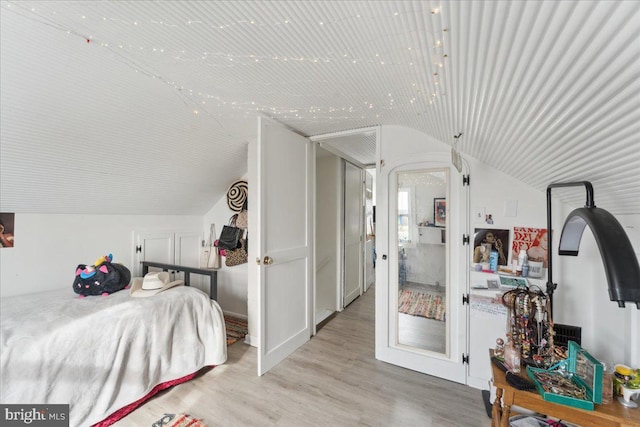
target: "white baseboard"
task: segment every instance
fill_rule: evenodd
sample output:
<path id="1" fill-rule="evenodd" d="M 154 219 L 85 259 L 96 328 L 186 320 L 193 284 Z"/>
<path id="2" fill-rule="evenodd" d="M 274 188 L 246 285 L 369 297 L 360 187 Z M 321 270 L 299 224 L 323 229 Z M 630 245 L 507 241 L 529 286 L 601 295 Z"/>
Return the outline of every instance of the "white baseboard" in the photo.
<path id="1" fill-rule="evenodd" d="M 236 313 L 228 311 L 224 311 L 224 314 L 245 320 L 248 320 L 248 316 L 246 315 Z"/>
<path id="2" fill-rule="evenodd" d="M 473 388 L 479 389 L 482 390 L 488 390 L 490 387 L 490 379 L 486 379 L 477 377 L 468 376 L 467 379 L 467 385 Z"/>
<path id="3" fill-rule="evenodd" d="M 245 337 L 244 343 L 252 346 L 257 348 L 258 346 L 258 342 L 257 338 L 252 338 L 252 336 L 248 334 Z"/>

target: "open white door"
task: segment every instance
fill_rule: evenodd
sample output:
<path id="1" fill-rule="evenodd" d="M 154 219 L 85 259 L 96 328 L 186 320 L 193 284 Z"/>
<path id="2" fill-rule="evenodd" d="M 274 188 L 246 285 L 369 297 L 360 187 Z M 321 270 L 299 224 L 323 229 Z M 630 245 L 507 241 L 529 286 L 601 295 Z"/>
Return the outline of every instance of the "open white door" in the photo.
<path id="1" fill-rule="evenodd" d="M 463 185 L 462 175 L 451 166 L 449 153 L 426 153 L 423 160 L 417 156 L 388 163 L 379 169 L 376 243 L 379 255 L 376 269 L 376 357 L 386 362 L 460 383 L 466 383 L 468 308 L 461 297 L 468 292 L 469 246 L 463 244 L 463 235 L 468 234 L 468 187 Z M 439 301 L 438 315 L 412 309 L 427 301 L 431 305 Z M 424 226 L 427 221 L 433 226 Z"/>
<path id="2" fill-rule="evenodd" d="M 258 318 L 260 335 L 258 354 L 258 375 L 262 375 L 311 338 L 312 312 L 312 219 L 313 205 L 312 200 L 313 146 L 307 139 L 268 119 L 260 118 L 257 151 L 258 171 L 257 175 L 258 213 L 256 228 L 258 255 Z"/>

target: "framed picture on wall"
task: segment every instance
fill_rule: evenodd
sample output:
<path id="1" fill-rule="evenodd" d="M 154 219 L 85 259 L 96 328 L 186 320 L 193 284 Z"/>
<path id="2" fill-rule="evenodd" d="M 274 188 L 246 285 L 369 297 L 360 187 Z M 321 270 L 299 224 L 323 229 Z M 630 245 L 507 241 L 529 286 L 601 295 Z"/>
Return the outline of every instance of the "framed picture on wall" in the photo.
<path id="1" fill-rule="evenodd" d="M 10 213 L 0 212 L 0 248 L 13 248 L 14 244 L 14 233 L 15 213 Z"/>
<path id="2" fill-rule="evenodd" d="M 473 263 L 482 263 L 489 262 L 489 255 L 490 251 L 496 251 L 498 254 L 498 265 L 508 265 L 510 242 L 510 234 L 508 229 L 484 229 L 476 228 L 474 234 L 474 240 Z"/>
<path id="3" fill-rule="evenodd" d="M 446 198 L 434 198 L 434 225 L 437 227 L 446 227 Z"/>
<path id="4" fill-rule="evenodd" d="M 529 261 L 542 262 L 544 268 L 548 268 L 548 243 L 547 228 L 513 227 L 512 259 L 517 259 L 520 250 L 525 250 L 528 256 Z"/>

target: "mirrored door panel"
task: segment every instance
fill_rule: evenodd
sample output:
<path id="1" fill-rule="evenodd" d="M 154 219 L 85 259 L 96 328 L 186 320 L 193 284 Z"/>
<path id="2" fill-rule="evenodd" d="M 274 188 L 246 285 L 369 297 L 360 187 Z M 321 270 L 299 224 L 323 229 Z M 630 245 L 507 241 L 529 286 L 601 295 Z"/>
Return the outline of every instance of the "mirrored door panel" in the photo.
<path id="1" fill-rule="evenodd" d="M 396 172 L 397 194 L 397 203 L 396 207 L 397 223 L 396 245 L 398 252 L 397 303 L 397 342 L 401 345 L 443 354 L 447 354 L 448 332 L 446 311 L 449 287 L 448 280 L 448 254 L 446 238 L 447 234 L 447 201 L 449 177 L 449 169 L 427 169 Z"/>

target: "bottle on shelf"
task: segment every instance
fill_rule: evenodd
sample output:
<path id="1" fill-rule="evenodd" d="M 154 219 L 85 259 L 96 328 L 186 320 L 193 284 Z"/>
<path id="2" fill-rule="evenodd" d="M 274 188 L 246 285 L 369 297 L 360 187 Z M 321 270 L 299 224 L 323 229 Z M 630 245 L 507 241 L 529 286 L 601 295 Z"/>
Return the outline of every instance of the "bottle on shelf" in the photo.
<path id="1" fill-rule="evenodd" d="M 526 263 L 527 263 L 528 259 L 527 254 L 525 249 L 521 249 L 518 256 L 518 266 L 521 267 Z"/>

